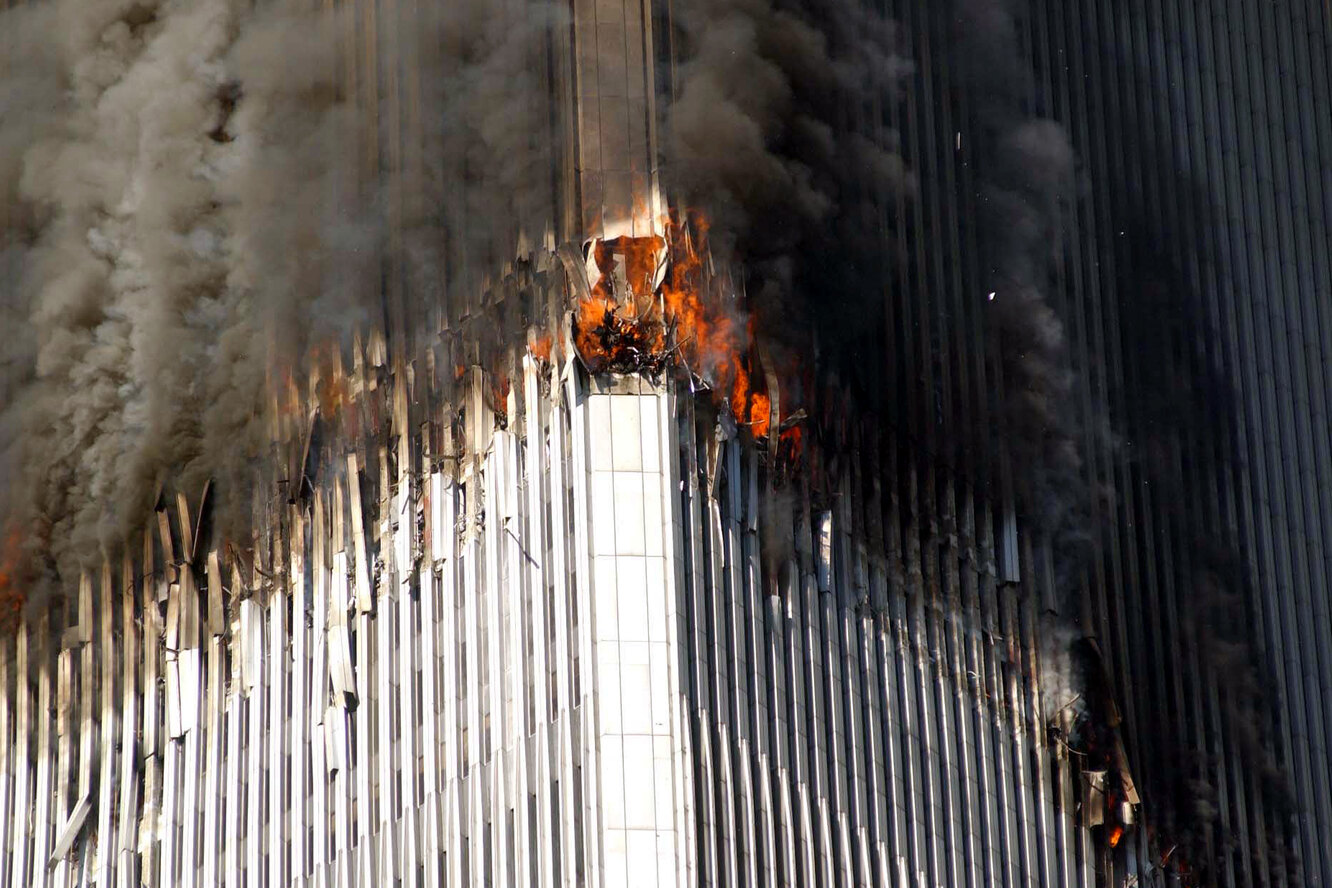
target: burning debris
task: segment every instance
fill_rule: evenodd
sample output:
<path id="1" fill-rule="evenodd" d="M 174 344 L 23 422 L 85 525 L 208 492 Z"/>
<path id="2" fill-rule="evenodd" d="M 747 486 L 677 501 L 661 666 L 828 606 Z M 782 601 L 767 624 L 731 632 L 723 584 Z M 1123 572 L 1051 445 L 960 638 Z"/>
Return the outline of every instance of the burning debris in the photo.
<path id="1" fill-rule="evenodd" d="M 591 242 L 588 251 L 588 275 L 591 280 L 590 295 L 579 303 L 576 341 L 581 355 L 592 372 L 646 373 L 657 376 L 666 364 L 666 322 L 654 304 L 666 257 L 666 240 L 656 235 L 643 237 L 624 236 Z"/>
<path id="2" fill-rule="evenodd" d="M 606 300 L 592 303 L 586 316 L 580 312 L 580 332 L 584 341 L 595 340 L 596 347 L 583 352 L 592 356 L 585 360 L 591 372 L 641 373 L 655 378 L 666 365 L 668 354 L 660 347 L 665 335 L 660 320 L 618 312 L 611 301 Z"/>
<path id="3" fill-rule="evenodd" d="M 665 235 L 625 236 L 590 242 L 584 267 L 592 281 L 577 305 L 574 341 L 590 372 L 639 373 L 655 377 L 674 367 L 686 374 L 694 390 L 712 390 L 715 398 L 756 441 L 768 440 L 775 423 L 778 432 L 768 451 L 779 464 L 794 465 L 801 453 L 803 410 L 780 411 L 775 392 L 780 383 L 774 369 L 761 366 L 752 325 L 738 320 L 739 306 L 729 280 L 713 273 L 707 254 L 707 221 L 697 214 L 687 222 L 668 214 L 657 221 Z"/>
<path id="4" fill-rule="evenodd" d="M 486 375 L 489 384 L 488 391 L 487 405 L 494 414 L 496 427 L 501 428 L 508 428 L 508 402 L 512 387 L 508 374 L 500 369 Z"/>
<path id="5" fill-rule="evenodd" d="M 1091 827 L 1099 827 L 1104 840 L 1110 848 L 1116 848 L 1136 822 L 1136 812 L 1141 800 L 1131 773 L 1120 729 L 1122 720 L 1095 639 L 1084 637 L 1073 642 L 1069 650 L 1069 666 L 1080 675 L 1080 692 L 1056 713 L 1056 720 L 1049 727 L 1051 738 L 1079 757 L 1084 791 L 1081 802 L 1084 823 Z"/>

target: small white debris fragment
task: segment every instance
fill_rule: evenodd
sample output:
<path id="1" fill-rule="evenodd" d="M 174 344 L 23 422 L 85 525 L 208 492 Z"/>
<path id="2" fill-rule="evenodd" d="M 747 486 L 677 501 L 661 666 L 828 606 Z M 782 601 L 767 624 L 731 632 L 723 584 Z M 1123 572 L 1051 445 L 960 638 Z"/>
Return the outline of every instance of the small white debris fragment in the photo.
<path id="1" fill-rule="evenodd" d="M 991 291 L 988 295 L 988 300 L 993 301 L 996 297 L 998 291 Z"/>

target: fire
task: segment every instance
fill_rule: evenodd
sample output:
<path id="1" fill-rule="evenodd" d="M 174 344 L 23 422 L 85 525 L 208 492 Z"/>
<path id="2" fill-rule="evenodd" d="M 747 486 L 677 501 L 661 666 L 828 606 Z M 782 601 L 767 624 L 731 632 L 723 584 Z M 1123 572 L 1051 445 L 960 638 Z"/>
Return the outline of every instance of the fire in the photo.
<path id="1" fill-rule="evenodd" d="M 654 313 L 654 285 L 658 269 L 664 259 L 666 242 L 656 235 L 643 237 L 624 236 L 594 243 L 592 258 L 598 274 L 589 297 L 578 306 L 576 344 L 584 358 L 594 370 L 658 365 L 664 358 L 666 332 L 658 313 Z"/>
<path id="2" fill-rule="evenodd" d="M 335 416 L 340 412 L 347 401 L 349 394 L 345 379 L 339 376 L 327 380 L 320 388 L 319 396 L 321 411 L 325 416 Z"/>
<path id="3" fill-rule="evenodd" d="M 778 456 L 778 462 L 787 465 L 795 464 L 799 459 L 803 450 L 803 435 L 801 427 L 796 424 L 792 425 L 780 432 Z"/>
<path id="4" fill-rule="evenodd" d="M 547 333 L 533 340 L 529 348 L 530 353 L 538 360 L 549 363 L 552 352 L 553 340 L 551 335 Z"/>
<path id="5" fill-rule="evenodd" d="M 666 244 L 663 238 L 653 235 L 640 237 L 624 236 L 596 242 L 593 252 L 593 259 L 600 275 L 592 294 L 613 297 L 613 288 L 616 272 L 620 270 L 633 300 L 620 308 L 626 317 L 637 317 L 652 301 L 657 270 L 663 260 Z"/>
<path id="6" fill-rule="evenodd" d="M 672 219 L 670 227 L 672 265 L 661 289 L 666 312 L 677 329 L 677 339 L 690 368 L 705 375 L 734 364 L 742 350 L 734 319 L 718 307 L 706 307 L 703 300 L 704 288 L 702 255 L 705 251 L 708 227 L 705 219 L 697 216 L 693 221 L 698 233 L 698 245 L 691 235 L 690 228 Z"/>
<path id="7" fill-rule="evenodd" d="M 1108 835 L 1108 843 L 1111 848 L 1116 848 L 1120 842 L 1124 833 L 1124 826 L 1116 824 Z"/>
<path id="8" fill-rule="evenodd" d="M 642 321 L 634 314 L 623 312 L 613 297 L 594 295 L 579 306 L 575 341 L 580 353 L 595 372 L 622 367 L 634 367 L 652 363 L 653 357 L 661 354 L 664 344 L 664 331 L 658 322 Z"/>
<path id="9" fill-rule="evenodd" d="M 768 437 L 772 420 L 770 395 L 755 377 L 748 349 L 754 331 L 746 329 L 709 281 L 706 266 L 708 223 L 700 214 L 691 214 L 687 221 L 674 214 L 657 219 L 667 236 L 619 237 L 594 243 L 590 260 L 597 274 L 589 296 L 577 306 L 575 344 L 593 373 L 608 370 L 659 370 L 671 360 L 681 362 L 689 373 L 706 381 L 735 417 L 756 438 Z M 783 417 L 778 454 L 794 462 L 801 452 L 802 440 L 796 417 Z"/>
<path id="10" fill-rule="evenodd" d="M 283 427 L 299 426 L 307 420 L 312 405 L 317 405 L 322 416 L 328 421 L 336 422 L 355 399 L 352 381 L 344 370 L 341 350 L 335 342 L 323 341 L 310 347 L 303 360 L 297 363 L 285 363 L 271 370 L 270 403 L 276 422 Z"/>
<path id="11" fill-rule="evenodd" d="M 736 357 L 732 362 L 733 379 L 730 402 L 733 414 L 741 424 L 747 425 L 756 438 L 764 437 L 768 434 L 770 423 L 771 401 L 767 394 L 753 389 L 748 372 L 740 358 Z"/>
<path id="12" fill-rule="evenodd" d="M 340 415 L 351 399 L 351 392 L 348 380 L 343 370 L 340 350 L 334 344 L 324 343 L 312 349 L 310 361 L 312 378 L 321 413 L 326 418 L 333 419 Z"/>

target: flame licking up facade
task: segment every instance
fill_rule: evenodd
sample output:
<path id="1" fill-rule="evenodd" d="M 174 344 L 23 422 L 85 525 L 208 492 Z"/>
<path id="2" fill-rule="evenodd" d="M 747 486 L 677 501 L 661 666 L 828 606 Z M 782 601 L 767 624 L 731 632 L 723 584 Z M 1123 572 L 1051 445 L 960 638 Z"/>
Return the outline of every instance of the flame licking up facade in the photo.
<path id="1" fill-rule="evenodd" d="M 126 68 L 162 85 L 187 68 L 203 80 L 170 119 L 208 123 L 161 233 L 162 156 L 138 157 L 131 188 L 59 228 L 120 283 L 138 284 L 140 255 L 205 258 L 202 305 L 147 314 L 202 319 L 262 273 L 224 266 L 275 208 L 208 185 L 254 152 L 263 192 L 336 195 L 319 236 L 285 215 L 278 268 L 318 272 L 276 279 L 291 292 L 356 290 L 345 320 L 244 355 L 267 381 L 240 413 L 267 426 L 241 473 L 183 479 L 168 462 L 142 515 L 62 567 L 63 596 L 19 613 L 48 524 L 7 528 L 0 550 L 0 640 L 0 888 L 229 886 L 638 888 L 876 886 L 1107 888 L 1245 884 L 1244 872 L 1284 872 L 1282 820 L 1204 665 L 1207 645 L 1176 644 L 1194 602 L 1157 604 L 1158 582 L 1192 588 L 1180 564 L 1136 545 L 1160 494 L 1110 451 L 1078 468 L 1126 476 L 1123 512 L 1073 534 L 1110 541 L 1074 570 L 1014 487 L 1034 466 L 1015 464 L 1002 391 L 1046 409 L 1052 392 L 1031 373 L 1065 336 L 1037 298 L 1027 317 L 995 321 L 1015 299 L 987 278 L 985 255 L 1042 229 L 1040 212 L 996 235 L 976 206 L 1035 203 L 1059 154 L 1026 117 L 996 140 L 986 83 L 961 96 L 950 52 L 956 13 L 979 8 L 985 27 L 1008 15 L 1000 1 L 791 4 L 719 0 L 424 3 L 401 0 L 177 4 L 144 0 L 106 26 L 113 5 L 61 2 L 108 51 L 143 52 Z M 838 243 L 800 267 L 832 272 L 842 303 L 812 306 L 801 276 L 741 255 L 741 234 L 811 226 L 796 204 L 826 213 L 827 237 L 776 238 L 781 246 Z M 1093 248 L 1060 295 L 1081 317 L 1079 366 L 1119 366 L 1083 341 L 1121 335 L 1112 301 L 1079 303 L 1084 278 L 1113 290 Z M 854 357 L 881 388 L 865 399 L 827 355 L 845 344 L 831 323 L 808 331 L 828 353 L 775 347 L 814 314 L 868 330 L 873 348 Z M 199 13 L 236 14 L 236 31 L 260 35 L 245 52 L 193 66 Z M 133 326 L 145 295 L 135 286 L 86 332 L 50 338 L 72 349 L 130 326 L 138 345 L 165 340 Z M 283 106 L 271 143 L 289 131 L 316 149 L 283 167 L 246 122 Z M 903 96 L 904 60 L 879 54 L 886 6 L 908 15 L 903 48 L 921 67 Z M 680 169 L 681 149 L 657 130 L 691 123 L 725 152 Z M 1021 151 L 1005 191 L 974 144 Z M 0 214 L 22 241 L 53 203 Z M 835 273 L 867 257 L 882 276 L 857 290 Z M 918 164 L 922 191 L 886 189 L 883 173 Z M 1154 755 L 1156 735 L 1186 738 L 1198 761 Z M 374 217 L 369 238 L 342 228 L 348 205 Z M 349 133 L 307 114 L 332 96 Z M 313 50 L 330 77 L 278 63 Z M 343 280 L 341 258 L 364 251 L 369 274 Z M 836 170 L 811 168 L 809 155 L 846 146 Z M 1150 646 L 1191 657 L 1166 676 Z M 328 319 L 318 298 L 293 313 L 300 325 Z M 1063 30 L 1032 31 L 1066 59 Z M 33 153 L 25 189 L 45 170 L 45 144 Z M 1162 539 L 1193 555 L 1168 514 Z M 1255 851 L 1252 866 L 1227 846 L 1233 836 Z M 796 305 L 751 300 L 746 283 Z M 328 159 L 353 154 L 352 175 Z M 279 339 L 261 322 L 243 332 Z"/>
<path id="2" fill-rule="evenodd" d="M 587 247 L 587 269 L 592 283 L 576 308 L 574 341 L 589 371 L 658 374 L 668 369 L 680 372 L 694 390 L 711 390 L 718 405 L 728 408 L 736 422 L 757 440 L 767 439 L 774 422 L 778 430 L 778 451 L 788 463 L 800 456 L 802 411 L 791 408 L 797 376 L 790 373 L 785 381 L 772 367 L 767 374 L 755 373 L 759 352 L 751 322 L 729 276 L 714 274 L 707 247 L 708 222 L 700 213 L 664 213 L 649 224 L 640 219 L 640 225 L 663 233 L 592 240 Z M 783 411 L 774 411 L 774 399 L 766 386 L 780 386 L 788 395 Z"/>

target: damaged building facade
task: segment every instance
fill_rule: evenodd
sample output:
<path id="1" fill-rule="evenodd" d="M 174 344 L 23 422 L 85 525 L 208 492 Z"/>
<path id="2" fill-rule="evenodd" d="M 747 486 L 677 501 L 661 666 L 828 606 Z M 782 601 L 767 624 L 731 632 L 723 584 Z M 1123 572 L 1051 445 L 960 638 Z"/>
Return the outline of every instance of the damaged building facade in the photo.
<path id="1" fill-rule="evenodd" d="M 1306 300 L 1330 287 L 1326 254 L 1289 266 L 1239 249 L 1244 237 L 1326 238 L 1329 191 L 1314 162 L 1332 146 L 1328 123 L 1328 11 L 1315 1 L 1282 3 L 1248 23 L 1260 54 L 1218 22 L 1227 3 L 1166 0 L 1158 32 L 1090 0 L 1034 0 L 1013 31 L 1034 77 L 1022 109 L 1060 121 L 1085 167 L 1085 194 L 1068 210 L 1052 298 L 1070 344 L 1091 530 L 1073 572 L 1059 569 L 1058 541 L 1032 529 L 1004 474 L 970 453 L 1005 448 L 993 430 L 965 447 L 952 443 L 987 423 L 998 365 L 986 338 L 980 254 L 984 116 L 967 105 L 954 5 L 892 0 L 902 54 L 916 66 L 893 113 L 919 194 L 883 209 L 905 261 L 893 273 L 882 373 L 895 393 L 883 410 L 850 410 L 852 386 L 831 373 L 804 387 L 799 410 L 760 341 L 743 360 L 754 389 L 718 391 L 678 328 L 680 289 L 734 286 L 703 249 L 660 165 L 666 98 L 677 85 L 670 3 L 574 0 L 542 43 L 555 215 L 543 240 L 419 326 L 408 281 L 385 263 L 384 324 L 275 395 L 271 484 L 254 492 L 255 541 L 240 546 L 211 527 L 212 490 L 163 489 L 141 533 L 84 574 L 58 611 L 26 615 L 0 658 L 0 888 L 44 886 L 863 886 L 914 888 L 1325 885 L 1329 880 L 1328 619 L 1322 510 L 1328 509 L 1326 307 Z M 410 75 L 413 4 L 349 1 L 358 24 L 346 80 L 365 119 L 365 162 L 394 174 L 422 138 L 421 87 Z M 1288 137 L 1230 143 L 1232 114 L 1195 71 L 1224 69 L 1253 109 L 1265 92 Z M 1207 403 L 1147 398 L 1159 376 L 1214 393 Z M 1275 54 L 1294 60 L 1310 90 L 1280 81 Z M 1226 622 L 1256 626 L 1251 650 L 1227 634 Z M 1231 693 L 1227 667 L 1262 689 Z M 1239 172 L 1262 160 L 1261 189 Z M 1189 225 L 1199 206 L 1226 218 Z M 1302 188 L 1293 210 L 1273 201 Z"/>

